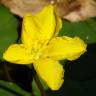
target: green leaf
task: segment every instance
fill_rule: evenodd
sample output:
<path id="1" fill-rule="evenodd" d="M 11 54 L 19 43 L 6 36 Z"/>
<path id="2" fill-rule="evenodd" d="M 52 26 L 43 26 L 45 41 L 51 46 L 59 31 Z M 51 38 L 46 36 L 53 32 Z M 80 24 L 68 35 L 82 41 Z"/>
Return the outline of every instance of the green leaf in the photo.
<path id="1" fill-rule="evenodd" d="M 86 21 L 76 22 L 74 23 L 63 20 L 63 28 L 62 28 L 60 33 L 59 34 L 61 37 L 63 35 L 72 37 L 77 36 L 78 36 L 83 39 L 83 40 L 89 44 L 95 43 L 96 41 L 96 20 L 94 19 L 90 19 Z"/>
<path id="2" fill-rule="evenodd" d="M 32 85 L 32 89 L 35 96 L 41 96 L 40 90 L 38 88 L 35 81 L 34 80 L 33 78 Z"/>
<path id="3" fill-rule="evenodd" d="M 15 95 L 9 92 L 4 90 L 5 89 L 0 88 L 0 95 L 3 96 L 15 96 Z"/>
<path id="4" fill-rule="evenodd" d="M 22 96 L 31 96 L 31 94 L 25 91 L 15 84 L 13 84 L 13 83 L 1 80 L 0 81 L 0 93 L 1 96 L 10 96 L 14 96 L 11 94 L 15 94 L 13 95 L 17 96 L 15 95 L 19 96 L 17 95 Z M 6 94 L 7 94 L 7 93 L 11 95 L 6 95 L 5 94 Z M 1 94 L 3 93 L 5 95 L 1 95 Z M 5 93 L 4 93 L 4 92 L 5 92 Z"/>
<path id="5" fill-rule="evenodd" d="M 0 58 L 2 61 L 2 55 L 5 50 L 6 50 L 9 45 L 16 42 L 18 37 L 17 26 L 18 28 L 18 22 L 17 18 L 10 13 L 8 9 L 1 5 L 0 6 Z"/>

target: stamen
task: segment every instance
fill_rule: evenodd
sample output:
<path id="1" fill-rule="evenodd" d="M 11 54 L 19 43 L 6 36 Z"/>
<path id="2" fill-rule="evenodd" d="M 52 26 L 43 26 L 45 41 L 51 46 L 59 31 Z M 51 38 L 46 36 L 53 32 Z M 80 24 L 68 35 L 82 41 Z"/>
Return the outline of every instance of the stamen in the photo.
<path id="1" fill-rule="evenodd" d="M 42 54 L 43 53 L 37 53 L 35 58 L 36 60 L 39 59 Z"/>

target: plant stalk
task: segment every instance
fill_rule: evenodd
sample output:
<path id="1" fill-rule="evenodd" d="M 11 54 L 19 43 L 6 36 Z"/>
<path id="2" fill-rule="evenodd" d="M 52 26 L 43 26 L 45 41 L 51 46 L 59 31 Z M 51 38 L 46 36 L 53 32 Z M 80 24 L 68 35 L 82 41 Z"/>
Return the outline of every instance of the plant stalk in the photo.
<path id="1" fill-rule="evenodd" d="M 35 74 L 34 79 L 40 91 L 41 95 L 42 96 L 47 96 L 41 83 L 37 75 L 38 74 Z"/>
<path id="2" fill-rule="evenodd" d="M 12 82 L 13 81 L 9 73 L 8 68 L 6 63 L 4 61 L 4 65 L 2 66 L 4 66 L 4 70 L 7 78 L 8 80 L 8 81 Z"/>

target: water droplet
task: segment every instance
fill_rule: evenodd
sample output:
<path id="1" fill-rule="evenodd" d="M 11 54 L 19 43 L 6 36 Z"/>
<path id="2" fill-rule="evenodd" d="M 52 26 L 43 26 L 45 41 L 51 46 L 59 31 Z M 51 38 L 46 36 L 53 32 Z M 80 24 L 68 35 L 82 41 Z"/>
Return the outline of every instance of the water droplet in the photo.
<path id="1" fill-rule="evenodd" d="M 86 37 L 87 41 L 89 38 L 87 35 Z"/>

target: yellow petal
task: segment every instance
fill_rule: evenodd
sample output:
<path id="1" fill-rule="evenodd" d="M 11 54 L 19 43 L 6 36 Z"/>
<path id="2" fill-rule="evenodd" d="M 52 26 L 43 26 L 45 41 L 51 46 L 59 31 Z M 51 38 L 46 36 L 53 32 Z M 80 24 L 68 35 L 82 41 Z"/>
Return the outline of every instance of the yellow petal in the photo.
<path id="1" fill-rule="evenodd" d="M 69 60 L 74 60 L 80 57 L 86 50 L 86 45 L 83 40 L 82 40 L 78 37 L 71 38 L 66 36 L 62 36 L 64 37 L 57 37 L 52 39 L 47 47 L 47 49 L 46 47 L 43 51 L 43 54 L 48 57 L 50 57 L 56 60 L 68 59 Z"/>
<path id="2" fill-rule="evenodd" d="M 60 65 L 58 61 L 56 61 L 49 59 L 45 58 L 47 59 L 40 59 L 36 62 L 34 63 L 36 64 L 33 64 L 35 69 L 37 73 L 47 84 L 52 90 L 58 90 L 61 86 L 64 81 L 63 78 L 64 74 L 64 70 L 62 65 Z"/>
<path id="3" fill-rule="evenodd" d="M 40 11 L 37 15 L 33 16 L 32 14 L 27 14 L 29 15 L 24 16 L 23 20 L 22 33 L 22 42 L 27 45 L 32 47 L 32 45 L 35 49 L 41 46 L 39 45 L 42 44 L 49 41 L 49 40 L 53 35 L 55 31 L 56 25 L 56 19 L 54 13 L 54 6 L 52 5 L 48 5 L 50 6 L 44 7 L 44 9 Z M 59 21 L 60 23 L 60 20 Z"/>
<path id="4" fill-rule="evenodd" d="M 14 44 L 10 46 L 9 47 L 5 52 L 3 55 L 3 58 L 7 61 L 12 62 L 10 63 L 23 64 L 28 64 L 32 63 L 32 57 L 34 56 L 30 55 L 29 49 L 28 51 L 24 46 L 25 45 L 19 44 Z"/>

